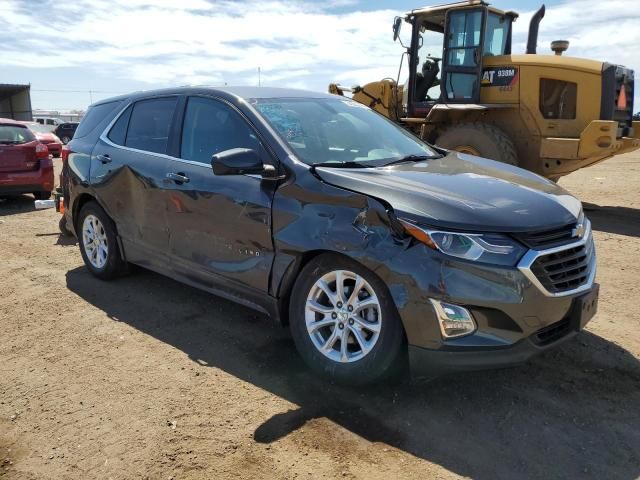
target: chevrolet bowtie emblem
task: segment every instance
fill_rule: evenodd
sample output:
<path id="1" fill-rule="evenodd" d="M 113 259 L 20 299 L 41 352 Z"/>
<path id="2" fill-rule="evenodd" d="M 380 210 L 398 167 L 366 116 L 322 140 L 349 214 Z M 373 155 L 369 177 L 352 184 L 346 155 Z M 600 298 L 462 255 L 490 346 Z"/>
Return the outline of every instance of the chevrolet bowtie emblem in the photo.
<path id="1" fill-rule="evenodd" d="M 572 231 L 572 236 L 574 237 L 581 238 L 583 237 L 585 232 L 585 228 L 583 224 L 579 223 L 580 224 L 576 224 L 575 228 Z"/>

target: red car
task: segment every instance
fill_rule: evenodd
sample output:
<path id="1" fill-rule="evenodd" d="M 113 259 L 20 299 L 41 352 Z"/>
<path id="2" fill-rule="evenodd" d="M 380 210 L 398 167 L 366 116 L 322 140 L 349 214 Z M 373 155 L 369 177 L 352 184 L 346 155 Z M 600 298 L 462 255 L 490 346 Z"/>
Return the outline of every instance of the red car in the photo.
<path id="1" fill-rule="evenodd" d="M 47 146 L 37 140 L 36 136 L 24 123 L 13 120 L 0 118 L 0 196 L 7 194 L 33 193 L 36 199 L 48 199 L 54 187 L 54 170 Z"/>
<path id="2" fill-rule="evenodd" d="M 39 141 L 47 146 L 49 151 L 54 157 L 60 157 L 61 155 L 63 143 L 56 135 L 45 126 L 36 122 L 22 122 L 32 131 L 38 141 Z"/>

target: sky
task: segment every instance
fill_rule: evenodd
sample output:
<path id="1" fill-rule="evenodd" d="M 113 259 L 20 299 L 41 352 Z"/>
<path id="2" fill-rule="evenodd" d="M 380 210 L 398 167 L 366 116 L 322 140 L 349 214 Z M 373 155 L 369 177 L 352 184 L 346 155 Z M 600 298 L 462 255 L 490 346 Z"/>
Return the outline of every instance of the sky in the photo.
<path id="1" fill-rule="evenodd" d="M 391 25 L 395 16 L 427 4 L 401 0 L 221 0 L 0 0 L 0 83 L 31 83 L 33 108 L 58 110 L 81 109 L 100 99 L 133 91 L 181 85 L 251 85 L 280 86 L 325 91 L 329 83 L 336 82 L 349 86 L 396 76 L 403 47 L 392 39 Z M 550 40 L 565 39 L 571 42 L 568 55 L 620 63 L 635 69 L 640 69 L 640 0 L 552 0 L 546 2 L 547 12 L 541 24 L 538 53 L 550 54 Z M 519 11 L 520 17 L 514 25 L 514 54 L 524 51 L 530 16 L 540 5 L 542 1 L 522 0 L 495 0 L 492 4 L 500 8 Z M 406 41 L 410 30 L 405 23 L 402 34 Z M 433 0 L 432 4 L 445 3 L 441 0 Z"/>

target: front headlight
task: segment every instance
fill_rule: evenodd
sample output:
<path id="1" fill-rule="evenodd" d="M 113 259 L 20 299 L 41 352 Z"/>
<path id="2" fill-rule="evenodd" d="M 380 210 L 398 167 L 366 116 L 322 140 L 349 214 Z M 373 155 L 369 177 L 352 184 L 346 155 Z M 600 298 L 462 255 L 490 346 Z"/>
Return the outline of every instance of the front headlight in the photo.
<path id="1" fill-rule="evenodd" d="M 429 247 L 440 251 L 445 254 L 462 259 L 506 266 L 515 266 L 527 250 L 524 246 L 507 236 L 499 233 L 485 233 L 481 234 L 440 231 L 423 228 L 405 220 L 400 220 L 404 227 L 406 232 Z"/>

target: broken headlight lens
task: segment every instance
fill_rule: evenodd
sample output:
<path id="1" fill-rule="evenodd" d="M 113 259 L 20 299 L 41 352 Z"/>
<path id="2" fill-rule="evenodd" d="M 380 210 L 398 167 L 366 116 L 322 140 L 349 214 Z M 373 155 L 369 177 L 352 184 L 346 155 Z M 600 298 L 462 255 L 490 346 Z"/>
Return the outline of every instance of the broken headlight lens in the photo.
<path id="1" fill-rule="evenodd" d="M 527 249 L 516 241 L 505 235 L 497 233 L 487 233 L 481 234 L 439 231 L 420 227 L 401 219 L 407 233 L 431 248 L 436 249 L 447 255 L 473 261 L 506 266 L 515 266 L 527 250 Z"/>

